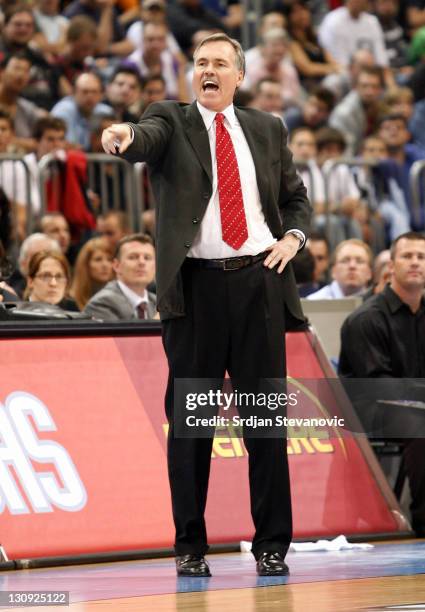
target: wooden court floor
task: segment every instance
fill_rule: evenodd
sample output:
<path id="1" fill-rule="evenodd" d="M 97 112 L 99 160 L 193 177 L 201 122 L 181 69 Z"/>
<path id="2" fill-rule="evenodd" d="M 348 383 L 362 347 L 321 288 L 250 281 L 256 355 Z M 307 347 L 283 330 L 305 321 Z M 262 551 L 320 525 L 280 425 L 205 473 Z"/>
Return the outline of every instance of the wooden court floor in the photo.
<path id="1" fill-rule="evenodd" d="M 291 553 L 287 556 L 292 574 L 287 578 L 258 578 L 255 573 L 255 565 L 250 554 L 209 555 L 213 577 L 209 579 L 176 579 L 173 559 L 125 562 L 0 573 L 0 591 L 69 590 L 71 603 L 69 607 L 50 606 L 19 608 L 28 611 L 41 610 L 83 612 L 193 611 L 197 612 L 236 611 L 341 612 L 373 610 L 397 612 L 403 610 L 425 611 L 425 541 L 377 544 L 368 551 L 351 550 L 333 552 Z M 16 610 L 17 608 L 1 607 L 1 610 Z"/>

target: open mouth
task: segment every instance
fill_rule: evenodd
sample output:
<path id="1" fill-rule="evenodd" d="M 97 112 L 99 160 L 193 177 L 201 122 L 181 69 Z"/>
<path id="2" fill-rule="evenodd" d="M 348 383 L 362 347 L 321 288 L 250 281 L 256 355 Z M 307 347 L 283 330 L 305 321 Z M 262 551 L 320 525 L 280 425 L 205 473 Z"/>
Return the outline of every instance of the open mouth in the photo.
<path id="1" fill-rule="evenodd" d="M 205 80 L 202 85 L 203 92 L 204 91 L 218 91 L 219 88 L 217 83 L 211 80 Z"/>

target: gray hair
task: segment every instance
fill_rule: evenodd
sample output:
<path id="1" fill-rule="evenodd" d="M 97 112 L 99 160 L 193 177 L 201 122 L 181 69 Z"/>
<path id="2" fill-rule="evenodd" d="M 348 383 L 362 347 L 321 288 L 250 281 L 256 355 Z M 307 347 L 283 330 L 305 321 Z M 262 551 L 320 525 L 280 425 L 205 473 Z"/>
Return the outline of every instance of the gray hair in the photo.
<path id="1" fill-rule="evenodd" d="M 237 68 L 245 75 L 245 58 L 243 50 L 239 42 L 235 39 L 231 38 L 227 35 L 223 33 L 215 33 L 203 39 L 197 46 L 193 54 L 194 59 L 199 51 L 201 47 L 209 43 L 216 42 L 226 42 L 230 44 L 233 48 L 235 52 L 236 62 Z"/>
<path id="2" fill-rule="evenodd" d="M 61 253 L 60 244 L 54 239 L 41 232 L 37 232 L 28 236 L 22 243 L 19 254 L 18 260 L 20 271 L 25 277 L 27 272 L 25 269 L 29 253 L 30 253 L 32 248 L 38 243 L 45 245 L 41 250 L 49 250 Z"/>

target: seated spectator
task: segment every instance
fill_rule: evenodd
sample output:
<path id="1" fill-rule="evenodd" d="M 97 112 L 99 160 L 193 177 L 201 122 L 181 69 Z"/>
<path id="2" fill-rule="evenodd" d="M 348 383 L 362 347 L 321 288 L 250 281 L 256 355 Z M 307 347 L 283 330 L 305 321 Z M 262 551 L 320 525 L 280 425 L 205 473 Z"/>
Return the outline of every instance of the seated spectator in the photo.
<path id="1" fill-rule="evenodd" d="M 271 113 L 280 118 L 282 118 L 283 108 L 283 101 L 280 83 L 274 79 L 265 77 L 258 82 L 255 88 L 254 98 L 250 106 L 262 111 Z"/>
<path id="2" fill-rule="evenodd" d="M 156 308 L 156 295 L 147 291 L 147 286 L 154 280 L 155 272 L 155 252 L 151 237 L 141 234 L 135 234 L 124 237 L 118 244 L 113 262 L 113 267 L 116 274 L 117 280 L 109 283 L 90 299 L 84 310 L 85 314 L 104 321 L 112 321 L 146 319 L 158 318 Z"/>
<path id="3" fill-rule="evenodd" d="M 39 108 L 32 102 L 22 97 L 22 93 L 29 81 L 30 76 L 31 62 L 24 53 L 17 53 L 13 56 L 6 56 L 0 64 L 0 106 L 8 112 L 12 118 L 15 136 L 13 143 L 16 149 L 26 151 L 24 152 L 35 150 L 35 142 L 32 138 L 33 129 L 37 120 L 46 115 L 46 111 Z"/>
<path id="4" fill-rule="evenodd" d="M 411 32 L 414 32 L 425 25 L 425 5 L 424 0 L 407 0 L 407 24 Z"/>
<path id="5" fill-rule="evenodd" d="M 331 128 L 323 128 L 315 135 L 310 129 L 300 128 L 291 133 L 289 145 L 296 161 L 305 164 L 307 168 L 301 167 L 300 171 L 315 213 L 313 220 L 313 228 L 323 232 L 328 223 L 330 232 L 329 239 L 333 248 L 344 239 L 353 237 L 362 238 L 362 229 L 359 221 L 364 221 L 365 205 L 360 200 L 360 192 L 348 167 L 344 164 L 340 164 L 332 170 L 327 183 L 324 174 L 328 169 L 330 163 L 342 156 L 345 145 L 345 140 L 340 132 Z"/>
<path id="6" fill-rule="evenodd" d="M 24 160 L 29 173 L 30 189 L 30 202 L 31 212 L 33 219 L 38 217 L 41 211 L 40 184 L 40 172 L 38 162 L 44 155 L 65 149 L 65 139 L 66 123 L 60 119 L 55 118 L 50 115 L 46 115 L 37 121 L 34 126 L 34 130 L 32 135 L 36 146 L 35 152 L 25 155 Z M 20 204 L 19 217 L 25 228 L 28 209 L 28 202 L 26 190 L 26 177 L 25 172 L 21 164 L 17 164 L 16 168 L 17 186 Z"/>
<path id="7" fill-rule="evenodd" d="M 377 215 L 385 221 L 385 232 L 388 237 L 387 244 L 403 233 L 410 231 L 410 217 L 405 197 L 396 180 L 387 170 L 388 149 L 383 139 L 378 136 L 371 136 L 364 141 L 360 157 L 366 161 L 379 163 L 376 167 L 364 167 L 354 169 L 357 184 L 368 204 L 369 209 L 373 215 Z"/>
<path id="8" fill-rule="evenodd" d="M 130 233 L 127 215 L 123 212 L 119 211 L 110 211 L 105 214 L 99 215 L 97 218 L 97 233 L 106 240 L 111 250 L 115 253 L 118 243 Z"/>
<path id="9" fill-rule="evenodd" d="M 143 31 L 143 40 L 140 46 L 127 58 L 131 65 L 136 66 L 143 78 L 158 74 L 162 75 L 165 81 L 167 98 L 178 100 L 183 102 L 188 100 L 188 94 L 185 73 L 186 62 L 181 54 L 175 55 L 167 48 L 167 35 L 168 29 L 165 23 L 145 23 Z"/>
<path id="10" fill-rule="evenodd" d="M 110 281 L 114 278 L 113 264 L 113 253 L 108 244 L 103 238 L 94 238 L 87 241 L 81 249 L 76 260 L 74 278 L 70 294 L 75 300 L 79 307 L 82 311 L 92 296 L 99 291 Z"/>
<path id="11" fill-rule="evenodd" d="M 12 4 L 5 13 L 5 21 L 0 40 L 0 53 L 14 56 L 18 53 L 26 55 L 31 65 L 31 72 L 21 95 L 39 107 L 50 110 L 54 103 L 66 92 L 62 90 L 63 81 L 60 72 L 54 65 L 50 64 L 44 56 L 30 44 L 35 31 L 35 25 L 33 12 L 29 6 L 24 4 Z"/>
<path id="12" fill-rule="evenodd" d="M 132 113 L 130 109 L 134 107 L 140 107 L 142 81 L 137 70 L 130 67 L 120 66 L 114 72 L 107 84 L 105 103 L 111 106 L 117 122 L 130 122 L 137 123 L 141 115 Z"/>
<path id="13" fill-rule="evenodd" d="M 83 15 L 93 20 L 97 26 L 97 52 L 100 54 L 108 53 L 112 56 L 126 57 L 133 49 L 133 45 L 125 37 L 125 30 L 119 21 L 116 8 L 112 0 L 73 0 L 66 8 L 64 12 L 65 17 L 71 19 L 78 15 Z"/>
<path id="14" fill-rule="evenodd" d="M 385 46 L 390 67 L 394 70 L 398 72 L 402 71 L 407 73 L 412 69 L 408 69 L 407 51 L 408 47 L 405 33 L 397 18 L 399 14 L 400 5 L 399 0 L 374 0 L 373 5 L 374 13 L 378 19 L 383 32 Z"/>
<path id="15" fill-rule="evenodd" d="M 366 48 L 373 53 L 376 63 L 384 70 L 385 81 L 388 86 L 394 85 L 393 75 L 389 67 L 389 62 L 384 40 L 383 32 L 378 20 L 375 16 L 367 12 L 368 0 L 345 0 L 345 6 L 341 7 L 329 12 L 322 22 L 319 29 L 319 40 L 321 44 L 332 56 L 335 60 L 343 66 L 348 67 L 352 56 L 360 48 Z"/>
<path id="16" fill-rule="evenodd" d="M 414 111 L 414 96 L 412 90 L 408 87 L 394 87 L 389 89 L 383 94 L 382 101 L 383 107 L 386 111 L 387 114 L 401 114 L 405 117 L 407 121 L 410 121 Z"/>
<path id="17" fill-rule="evenodd" d="M 290 47 L 291 55 L 295 66 L 300 76 L 301 83 L 305 89 L 309 91 L 313 88 L 318 86 L 322 80 L 329 75 L 343 72 L 343 67 L 337 63 L 330 53 L 321 47 L 312 25 L 312 16 L 308 5 L 305 0 L 294 0 L 291 4 L 287 5 L 287 12 L 288 32 L 291 38 Z"/>
<path id="18" fill-rule="evenodd" d="M 56 61 L 58 67 L 66 80 L 66 90 L 65 95 L 73 95 L 73 85 L 78 77 L 83 73 L 90 71 L 97 48 L 97 39 L 98 33 L 96 23 L 89 17 L 82 15 L 77 15 L 70 20 L 66 33 L 65 44 L 63 49 Z"/>
<path id="19" fill-rule="evenodd" d="M 64 255 L 49 251 L 45 251 L 34 254 L 31 258 L 28 265 L 28 269 L 27 286 L 25 292 L 25 298 L 33 302 L 44 302 L 49 304 L 56 305 L 66 310 L 78 310 L 74 301 L 67 297 L 71 279 L 71 274 L 68 262 Z"/>
<path id="20" fill-rule="evenodd" d="M 361 240 L 353 239 L 341 242 L 336 248 L 333 255 L 333 264 L 331 270 L 332 282 L 317 291 L 307 296 L 309 300 L 334 299 L 339 299 L 347 297 L 360 296 L 365 292 L 372 277 L 372 253 L 368 245 Z"/>
<path id="21" fill-rule="evenodd" d="M 59 0 L 37 0 L 33 12 L 37 32 L 33 36 L 32 41 L 45 56 L 54 58 L 61 54 L 65 48 L 66 34 L 69 22 L 67 18 L 60 14 L 60 4 Z"/>
<path id="22" fill-rule="evenodd" d="M 306 245 L 309 249 L 314 259 L 315 263 L 313 279 L 318 286 L 317 289 L 318 289 L 325 285 L 328 281 L 330 257 L 330 251 L 329 244 L 325 236 L 318 232 L 312 231 L 309 235 Z"/>
<path id="23" fill-rule="evenodd" d="M 289 38 L 285 30 L 281 29 L 273 29 L 266 32 L 263 36 L 260 46 L 260 54 L 256 57 L 251 57 L 249 61 L 246 65 L 246 70 L 244 80 L 240 89 L 252 89 L 262 79 L 266 77 L 272 78 L 280 82 L 282 95 L 286 107 L 295 104 L 299 104 L 302 92 L 297 72 L 289 57 Z"/>
<path id="24" fill-rule="evenodd" d="M 54 252 L 60 254 L 62 253 L 59 245 L 56 240 L 50 238 L 44 234 L 38 232 L 30 235 L 22 242 L 19 253 L 18 260 L 18 268 L 14 270 L 9 280 L 10 285 L 19 297 L 22 297 L 26 286 L 29 266 L 29 262 L 34 254 L 44 251 Z"/>
<path id="25" fill-rule="evenodd" d="M 332 92 L 324 88 L 316 88 L 308 97 L 301 107 L 291 107 L 284 112 L 284 120 L 289 132 L 301 127 L 305 127 L 313 130 L 317 130 L 324 127 L 328 124 L 329 117 L 335 105 L 335 97 Z"/>
<path id="26" fill-rule="evenodd" d="M 388 381 L 392 378 L 407 379 L 412 378 L 425 379 L 425 355 L 423 339 L 425 335 L 425 236 L 411 232 L 398 237 L 391 246 L 391 281 L 384 290 L 368 300 L 348 317 L 344 323 L 341 332 L 341 350 L 339 362 L 339 372 L 341 376 L 353 378 L 372 378 L 376 384 L 380 378 Z M 420 537 L 425 536 L 425 480 L 424 441 L 423 437 L 413 439 L 409 438 L 404 440 L 405 446 L 403 457 L 405 467 L 409 480 L 412 501 L 410 506 L 413 528 Z M 409 417 L 404 413 L 397 437 L 403 438 L 403 433 L 409 426 Z M 414 388 L 404 384 L 403 398 L 409 401 L 409 390 L 415 396 Z M 415 435 L 420 435 L 417 427 Z"/>
<path id="27" fill-rule="evenodd" d="M 56 240 L 60 247 L 62 253 L 66 257 L 71 243 L 71 237 L 69 225 L 65 217 L 60 212 L 51 212 L 42 216 L 40 220 L 40 226 L 42 233 L 55 240 Z"/>
<path id="28" fill-rule="evenodd" d="M 145 24 L 149 22 L 156 23 L 163 23 L 167 24 L 166 13 L 166 0 L 141 0 L 138 10 L 139 14 L 136 20 L 128 29 L 127 34 L 127 39 L 133 44 L 134 51 L 142 46 L 143 38 L 143 32 Z M 180 47 L 171 31 L 167 30 L 166 46 L 169 51 L 174 55 L 181 53 Z"/>
<path id="29" fill-rule="evenodd" d="M 53 107 L 51 114 L 65 121 L 67 125 L 66 139 L 73 144 L 77 145 L 87 152 L 90 148 L 90 137 L 94 121 L 97 116 L 104 114 L 110 114 L 113 112 L 111 107 L 105 104 L 101 103 L 102 93 L 102 83 L 99 77 L 93 73 L 83 73 L 77 79 L 75 83 L 75 91 L 74 95 L 65 97 Z"/>
<path id="30" fill-rule="evenodd" d="M 347 141 L 347 155 L 354 155 L 358 154 L 363 140 L 366 136 L 370 135 L 375 131 L 381 106 L 380 102 L 383 91 L 382 71 L 378 68 L 372 67 L 361 69 L 355 90 L 351 91 L 334 109 L 329 120 L 330 125 L 344 133 Z"/>
<path id="31" fill-rule="evenodd" d="M 386 173 L 386 177 L 391 177 L 395 179 L 404 196 L 410 215 L 410 224 L 413 229 L 422 231 L 425 227 L 425 204 L 422 199 L 420 211 L 414 211 L 409 181 L 410 170 L 414 162 L 425 159 L 425 151 L 416 145 L 409 143 L 410 139 L 410 135 L 405 117 L 401 115 L 386 115 L 381 118 L 379 126 L 379 135 L 387 146 L 388 154 L 388 159 L 381 163 L 381 171 Z"/>
<path id="32" fill-rule="evenodd" d="M 140 117 L 146 108 L 152 103 L 161 101 L 166 99 L 166 86 L 164 78 L 160 75 L 152 75 L 144 80 L 142 87 L 141 100 L 141 105 L 139 109 L 138 109 Z"/>

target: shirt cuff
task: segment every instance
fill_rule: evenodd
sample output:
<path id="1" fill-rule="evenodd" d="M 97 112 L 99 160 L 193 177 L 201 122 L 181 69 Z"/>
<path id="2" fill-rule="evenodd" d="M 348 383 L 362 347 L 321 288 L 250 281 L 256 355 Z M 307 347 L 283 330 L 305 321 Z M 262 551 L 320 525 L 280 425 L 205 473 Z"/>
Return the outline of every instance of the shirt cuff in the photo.
<path id="1" fill-rule="evenodd" d="M 300 230 L 296 229 L 291 229 L 287 231 L 286 230 L 285 235 L 289 234 L 293 234 L 295 237 L 299 239 L 300 243 L 298 249 L 299 250 L 303 248 L 305 244 L 306 240 L 305 234 Z"/>
<path id="2" fill-rule="evenodd" d="M 131 125 L 129 125 L 129 126 L 131 133 L 131 139 L 130 144 L 132 144 L 134 140 L 134 131 Z"/>

